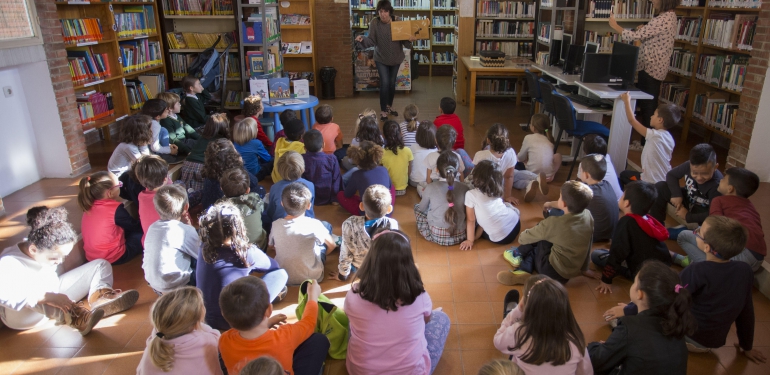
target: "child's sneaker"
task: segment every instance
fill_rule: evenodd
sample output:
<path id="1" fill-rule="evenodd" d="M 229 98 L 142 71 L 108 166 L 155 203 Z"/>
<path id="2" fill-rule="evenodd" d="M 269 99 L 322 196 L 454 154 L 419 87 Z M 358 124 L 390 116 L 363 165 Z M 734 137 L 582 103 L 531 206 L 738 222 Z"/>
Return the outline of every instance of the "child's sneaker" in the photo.
<path id="1" fill-rule="evenodd" d="M 120 289 L 104 288 L 98 290 L 89 296 L 88 301 L 92 310 L 100 309 L 103 310 L 104 318 L 129 309 L 138 301 L 139 296 L 139 292 L 135 290 L 120 291 Z"/>
<path id="2" fill-rule="evenodd" d="M 340 248 L 342 243 L 342 236 L 338 236 L 338 235 L 333 234 L 331 235 L 334 240 L 335 244 L 336 244 L 336 248 Z"/>
<path id="3" fill-rule="evenodd" d="M 503 256 L 506 261 L 511 264 L 514 268 L 518 268 L 523 260 L 521 255 L 518 253 L 518 249 L 515 247 L 510 248 L 512 249 L 505 250 Z"/>
<path id="4" fill-rule="evenodd" d="M 396 196 L 402 196 L 406 194 L 406 190 L 396 190 Z"/>
<path id="5" fill-rule="evenodd" d="M 272 303 L 277 303 L 282 301 L 286 297 L 288 293 L 288 289 L 285 285 L 279 294 Z"/>
<path id="6" fill-rule="evenodd" d="M 524 200 L 525 202 L 529 202 L 533 201 L 537 193 L 537 190 L 539 190 L 539 184 L 538 180 L 534 180 L 529 182 L 527 186 L 525 191 Z"/>
<path id="7" fill-rule="evenodd" d="M 531 274 L 524 271 L 502 271 L 497 274 L 497 279 L 501 284 L 510 286 L 517 285 L 521 285 L 525 284 L 527 280 L 531 277 Z"/>
<path id="8" fill-rule="evenodd" d="M 688 229 L 685 225 L 681 225 L 671 228 L 667 228 L 669 235 L 669 239 L 672 240 L 677 240 L 678 237 L 680 233 Z"/>
<path id="9" fill-rule="evenodd" d="M 547 176 L 543 173 L 541 172 L 538 176 L 537 180 L 539 187 L 539 189 L 542 195 L 547 196 L 549 192 L 549 187 L 547 181 Z"/>
<path id="10" fill-rule="evenodd" d="M 690 265 L 691 261 L 689 257 L 690 256 L 685 256 L 678 254 L 674 254 L 673 261 L 673 263 L 682 267 L 683 268 L 685 268 Z"/>
<path id="11" fill-rule="evenodd" d="M 78 331 L 82 336 L 86 336 L 93 328 L 104 316 L 104 310 L 100 309 L 89 310 L 80 304 L 76 304 L 71 309 L 69 313 L 69 325 Z"/>

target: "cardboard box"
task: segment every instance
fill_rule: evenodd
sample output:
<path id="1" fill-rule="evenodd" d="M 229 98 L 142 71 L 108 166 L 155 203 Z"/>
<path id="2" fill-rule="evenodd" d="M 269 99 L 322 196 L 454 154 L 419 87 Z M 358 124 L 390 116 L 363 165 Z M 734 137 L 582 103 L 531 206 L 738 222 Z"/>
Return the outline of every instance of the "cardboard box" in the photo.
<path id="1" fill-rule="evenodd" d="M 409 40 L 411 36 L 414 36 L 418 39 L 429 39 L 430 35 L 429 28 L 431 22 L 427 19 L 420 19 L 422 20 L 392 21 L 391 22 L 391 32 L 393 41 Z"/>

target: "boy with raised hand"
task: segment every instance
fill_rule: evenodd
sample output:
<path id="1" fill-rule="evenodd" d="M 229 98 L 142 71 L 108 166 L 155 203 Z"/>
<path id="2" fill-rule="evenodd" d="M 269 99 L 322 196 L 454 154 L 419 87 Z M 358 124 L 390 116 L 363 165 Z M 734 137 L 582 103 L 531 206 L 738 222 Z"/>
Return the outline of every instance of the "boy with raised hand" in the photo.
<path id="1" fill-rule="evenodd" d="M 748 240 L 744 250 L 730 259 L 732 261 L 741 261 L 747 263 L 755 273 L 761 266 L 762 262 L 767 254 L 767 250 L 759 213 L 748 198 L 755 193 L 759 186 L 759 177 L 754 173 L 744 168 L 734 167 L 726 170 L 724 178 L 719 182 L 718 191 L 723 195 L 712 199 L 709 214 L 727 217 L 739 221 L 748 231 Z M 691 231 L 683 231 L 677 238 L 677 242 L 688 255 L 684 256 L 678 254 L 674 254 L 674 263 L 686 268 L 691 263 L 707 260 L 705 254 L 698 247 L 695 233 Z"/>
<path id="2" fill-rule="evenodd" d="M 557 207 L 565 213 L 561 216 L 549 216 L 534 227 L 523 231 L 518 238 L 521 246 L 504 251 L 504 257 L 517 271 L 501 271 L 497 276 L 498 281 L 505 285 L 520 285 L 525 283 L 533 271 L 546 275 L 562 283 L 566 283 L 569 279 L 581 275 L 583 270 L 587 269 L 588 255 L 591 246 L 594 222 L 591 213 L 587 208 L 593 195 L 589 186 L 579 181 L 571 180 L 562 185 Z"/>
<path id="3" fill-rule="evenodd" d="M 287 374 L 320 374 L 330 346 L 329 340 L 322 334 L 314 332 L 318 314 L 318 300 L 321 290 L 318 282 L 311 282 L 307 289 L 308 300 L 301 320 L 292 324 L 284 324 L 287 317 L 281 313 L 273 317 L 273 308 L 266 285 L 259 277 L 247 276 L 236 280 L 225 287 L 221 292 L 219 302 L 223 316 L 232 328 L 221 335 L 219 342 L 220 354 L 229 374 L 239 374 L 242 368 L 250 361 L 258 357 L 267 356 L 273 357 L 280 363 Z"/>
<path id="4" fill-rule="evenodd" d="M 625 171 L 620 174 L 621 184 L 639 180 L 654 183 L 665 180 L 666 174 L 671 170 L 670 161 L 675 142 L 668 130 L 677 124 L 681 118 L 681 112 L 678 107 L 672 104 L 660 104 L 650 119 L 650 128 L 646 127 L 636 120 L 630 101 L 630 96 L 627 91 L 619 97 L 624 103 L 628 121 L 636 131 L 644 137 L 646 141 L 641 157 L 642 169 L 641 173 L 634 171 Z"/>
<path id="5" fill-rule="evenodd" d="M 666 207 L 669 203 L 676 208 L 676 215 L 688 223 L 702 224 L 705 219 L 709 214 L 711 200 L 722 194 L 717 189 L 723 176 L 721 172 L 717 170 L 718 166 L 716 153 L 711 145 L 702 142 L 691 149 L 689 161 L 674 168 L 666 174 L 666 180 L 657 182 L 656 187 L 658 195 L 655 203 L 649 213 L 660 222 L 665 224 L 666 212 Z M 669 228 L 669 239 L 675 239 L 687 227 Z M 684 177 L 684 187 L 680 187 L 680 181 Z"/>
<path id="6" fill-rule="evenodd" d="M 617 275 L 621 275 L 632 281 L 647 259 L 657 259 L 670 266 L 671 260 L 668 248 L 663 241 L 669 236 L 665 226 L 647 214 L 655 199 L 657 194 L 653 184 L 643 181 L 636 181 L 628 184 L 625 191 L 618 204 L 624 215 L 618 222 L 612 238 L 610 250 L 598 249 L 591 254 L 591 261 L 603 270 L 600 278 L 592 273 L 588 274 L 602 281 L 595 289 L 601 293 L 611 293 L 612 279 Z"/>

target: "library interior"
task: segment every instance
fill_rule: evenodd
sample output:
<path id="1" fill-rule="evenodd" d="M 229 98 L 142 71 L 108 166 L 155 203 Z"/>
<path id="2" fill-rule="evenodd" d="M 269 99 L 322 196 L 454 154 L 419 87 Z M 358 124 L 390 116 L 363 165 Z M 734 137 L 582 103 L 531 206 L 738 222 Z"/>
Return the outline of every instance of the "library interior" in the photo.
<path id="1" fill-rule="evenodd" d="M 1 0 L 0 5 L 0 311 L 0 374 L 440 374 L 770 374 L 770 261 L 766 259 L 770 227 L 770 131 L 770 0 Z"/>

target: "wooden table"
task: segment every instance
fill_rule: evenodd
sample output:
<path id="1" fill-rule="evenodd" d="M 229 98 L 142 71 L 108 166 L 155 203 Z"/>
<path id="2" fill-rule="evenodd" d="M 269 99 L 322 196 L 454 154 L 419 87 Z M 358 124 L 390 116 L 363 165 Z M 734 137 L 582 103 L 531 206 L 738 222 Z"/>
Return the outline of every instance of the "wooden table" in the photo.
<path id="1" fill-rule="evenodd" d="M 515 58 L 511 60 L 506 60 L 503 67 L 482 67 L 479 60 L 473 60 L 468 56 L 463 56 L 459 65 L 458 63 L 458 70 L 457 93 L 462 104 L 470 106 L 469 117 L 470 126 L 475 126 L 476 79 L 487 77 L 495 78 L 506 77 L 521 78 L 525 78 L 525 70 L 531 67 L 532 61 L 524 58 Z M 522 88 L 523 85 L 518 85 L 517 89 L 516 102 L 517 106 L 521 104 Z M 466 88 L 466 80 L 468 83 L 469 88 Z"/>

